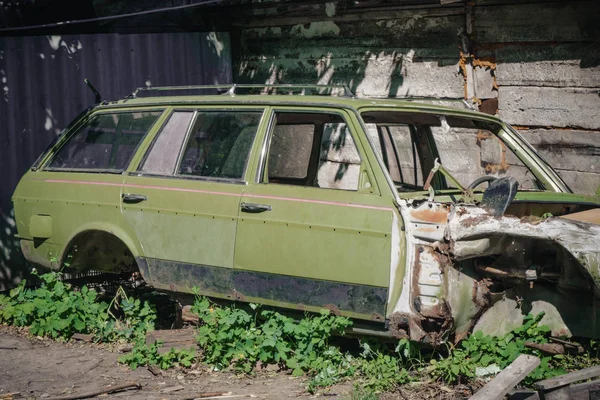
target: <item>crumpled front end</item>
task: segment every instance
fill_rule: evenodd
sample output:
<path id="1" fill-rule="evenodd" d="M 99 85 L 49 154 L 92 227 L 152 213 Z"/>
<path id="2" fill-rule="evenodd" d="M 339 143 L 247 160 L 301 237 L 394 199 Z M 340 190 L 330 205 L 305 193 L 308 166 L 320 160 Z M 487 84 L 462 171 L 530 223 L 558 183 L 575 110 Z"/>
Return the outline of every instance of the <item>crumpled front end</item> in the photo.
<path id="1" fill-rule="evenodd" d="M 406 276 L 401 296 L 389 314 L 390 331 L 396 336 L 428 343 L 450 340 L 459 341 L 473 330 L 481 330 L 488 334 L 501 335 L 520 325 L 527 314 L 545 312 L 542 322 L 550 327 L 554 335 L 600 338 L 600 225 L 558 217 L 520 217 L 509 215 L 496 217 L 480 206 L 424 202 L 417 206 L 407 205 L 401 209 L 406 229 Z"/>

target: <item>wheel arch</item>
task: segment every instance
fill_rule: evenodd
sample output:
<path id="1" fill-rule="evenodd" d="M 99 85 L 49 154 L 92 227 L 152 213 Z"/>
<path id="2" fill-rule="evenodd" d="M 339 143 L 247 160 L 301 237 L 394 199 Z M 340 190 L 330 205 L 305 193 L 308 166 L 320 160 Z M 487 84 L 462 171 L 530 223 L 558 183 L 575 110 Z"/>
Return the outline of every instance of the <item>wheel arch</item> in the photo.
<path id="1" fill-rule="evenodd" d="M 61 266 L 70 264 L 75 269 L 98 269 L 111 272 L 115 267 L 118 271 L 119 264 L 125 262 L 133 269 L 140 270 L 136 260 L 144 254 L 143 247 L 134 235 L 117 225 L 101 221 L 97 221 L 82 225 L 71 234 L 60 254 L 59 261 Z M 90 262 L 90 267 L 80 265 L 84 262 Z M 114 259 L 112 269 L 109 265 L 111 258 Z M 92 253 L 97 259 L 91 260 Z"/>

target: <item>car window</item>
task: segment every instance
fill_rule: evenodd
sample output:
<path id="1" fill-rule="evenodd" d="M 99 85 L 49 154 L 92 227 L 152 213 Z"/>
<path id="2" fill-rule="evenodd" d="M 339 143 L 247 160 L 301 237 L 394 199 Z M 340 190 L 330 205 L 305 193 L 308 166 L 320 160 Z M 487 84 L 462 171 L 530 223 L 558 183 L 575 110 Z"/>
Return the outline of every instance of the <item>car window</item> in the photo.
<path id="1" fill-rule="evenodd" d="M 525 190 L 536 190 L 542 187 L 532 172 L 497 135 L 501 128 L 500 125 L 467 118 L 420 113 L 394 112 L 371 112 L 361 114 L 369 129 L 370 136 L 377 150 L 382 157 L 393 180 L 400 191 L 423 190 L 423 185 L 437 158 L 449 173 L 465 188 L 481 177 L 490 176 L 496 178 L 512 176 L 519 182 L 519 188 Z M 440 174 L 436 174 L 433 181 L 434 189 L 454 188 L 453 182 Z M 488 185 L 484 183 L 476 188 L 483 189 Z"/>
<path id="2" fill-rule="evenodd" d="M 145 111 L 143 112 L 121 112 L 96 114 L 83 126 L 74 133 L 53 157 L 47 168 L 51 169 L 84 170 L 99 170 L 122 171 L 126 168 L 139 144 L 161 114 L 161 111 Z"/>
<path id="3" fill-rule="evenodd" d="M 430 127 L 440 156 L 440 161 L 453 176 L 466 187 L 475 180 L 483 176 L 492 176 L 498 178 L 512 175 L 519 183 L 519 189 L 528 190 L 537 190 L 537 180 L 533 174 L 515 155 L 491 130 L 483 128 L 443 126 Z M 484 184 L 480 188 L 484 188 L 488 185 Z M 449 181 L 447 186 L 452 187 Z"/>
<path id="4" fill-rule="evenodd" d="M 424 181 L 419 154 L 420 149 L 417 146 L 414 128 L 405 124 L 384 125 L 370 124 L 366 124 L 368 133 L 380 156 L 383 160 L 394 182 L 401 184 L 405 188 L 418 188 L 423 186 Z"/>
<path id="5" fill-rule="evenodd" d="M 145 174 L 168 175 L 174 175 L 180 151 L 182 147 L 191 122 L 194 115 L 194 111 L 174 111 L 160 133 L 155 137 L 154 142 L 151 147 L 141 166 L 140 171 Z"/>
<path id="6" fill-rule="evenodd" d="M 348 127 L 343 118 L 339 114 L 278 112 L 272 129 L 267 164 L 267 182 L 274 184 L 284 184 L 315 187 L 331 189 L 358 190 L 361 160 L 357 149 Z"/>
<path id="7" fill-rule="evenodd" d="M 271 156 L 269 157 L 268 170 L 271 178 L 290 179 L 306 179 L 310 160 L 315 128 L 315 124 L 299 124 L 289 125 L 277 124 L 274 129 L 274 133 L 271 140 L 270 152 Z"/>
<path id="8" fill-rule="evenodd" d="M 241 179 L 244 174 L 249 155 L 260 120 L 262 116 L 262 111 L 197 111 L 181 160 L 178 170 L 179 175 L 191 176 Z"/>

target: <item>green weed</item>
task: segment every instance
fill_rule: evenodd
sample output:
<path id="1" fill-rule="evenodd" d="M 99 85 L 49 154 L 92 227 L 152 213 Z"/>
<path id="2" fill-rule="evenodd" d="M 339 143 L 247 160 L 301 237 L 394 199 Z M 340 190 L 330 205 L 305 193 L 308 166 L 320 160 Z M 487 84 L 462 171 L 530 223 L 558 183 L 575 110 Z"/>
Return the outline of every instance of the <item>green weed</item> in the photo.
<path id="1" fill-rule="evenodd" d="M 336 316 L 325 310 L 318 314 L 306 314 L 303 319 L 297 320 L 252 304 L 249 310 L 238 308 L 234 305 L 223 307 L 216 306 L 204 297 L 199 297 L 192 308 L 201 320 L 196 340 L 203 351 L 203 360 L 217 369 L 231 369 L 243 373 L 252 373 L 257 366 L 274 364 L 296 376 L 304 375 L 310 377 L 307 388 L 310 393 L 353 376 L 355 387 L 352 398 L 375 399 L 376 394 L 418 379 L 437 379 L 450 383 L 473 381 L 483 375 L 490 375 L 505 368 L 520 354 L 533 354 L 541 358 L 540 366 L 523 381 L 525 385 L 573 370 L 599 364 L 600 345 L 592 340 L 588 344 L 589 351 L 582 355 L 544 355 L 540 351 L 526 347 L 525 342 L 545 343 L 549 340 L 550 328 L 539 324 L 544 314 L 526 316 L 523 325 L 501 337 L 494 337 L 475 332 L 456 346 L 449 346 L 446 351 L 425 349 L 406 339 L 398 340 L 395 345 L 372 340 L 364 340 L 350 350 L 345 350 L 333 340 L 333 336 L 343 336 L 345 330 L 353 324 L 348 318 Z M 161 343 L 145 344 L 145 333 L 154 328 L 156 313 L 148 303 L 129 297 L 121 288 L 110 303 L 100 302 L 96 292 L 86 287 L 76 290 L 60 280 L 60 273 L 38 275 L 42 283 L 38 289 L 27 289 L 24 282 L 5 295 L 0 295 L 0 322 L 20 326 L 28 326 L 31 334 L 66 340 L 76 333 L 92 333 L 96 341 L 111 342 L 126 341 L 135 343 L 132 352 L 120 357 L 119 361 L 134 369 L 142 365 L 157 365 L 164 370 L 176 365 L 186 368 L 196 361 L 196 351 L 172 349 L 163 354 L 158 353 Z"/>
<path id="2" fill-rule="evenodd" d="M 561 356 L 546 356 L 539 351 L 525 346 L 525 342 L 542 343 L 547 343 L 550 332 L 549 327 L 538 325 L 545 314 L 541 313 L 537 316 L 527 315 L 522 326 L 518 327 L 502 337 L 494 337 L 484 334 L 480 331 L 473 333 L 458 346 L 450 349 L 448 356 L 435 359 L 431 361 L 433 375 L 449 383 L 463 382 L 476 378 L 478 369 L 491 367 L 495 370 L 503 370 L 521 354 L 533 354 L 541 358 L 541 364 L 526 379 L 523 383 L 525 384 L 563 374 L 565 370 L 561 362 L 565 358 Z"/>
<path id="3" fill-rule="evenodd" d="M 150 345 L 146 344 L 145 341 L 138 340 L 135 344 L 131 352 L 120 357 L 118 361 L 129 366 L 134 370 L 139 366 L 156 365 L 164 370 L 171 368 L 177 365 L 188 368 L 193 364 L 196 358 L 196 352 L 192 347 L 188 350 L 171 348 L 167 353 L 159 354 L 159 349 L 163 344 L 159 341 Z"/>
<path id="4" fill-rule="evenodd" d="M 330 311 L 324 310 L 318 315 L 307 314 L 302 320 L 298 321 L 273 311 L 263 310 L 252 304 L 252 312 L 232 307 L 217 307 L 205 298 L 199 298 L 193 306 L 193 311 L 198 314 L 202 324 L 198 331 L 198 343 L 204 351 L 204 361 L 220 369 L 231 367 L 239 372 L 250 373 L 259 364 L 274 364 L 291 371 L 293 376 L 307 375 L 311 377 L 308 386 L 308 392 L 314 392 L 317 388 L 330 386 L 349 376 L 361 377 L 364 388 L 380 391 L 409 380 L 408 372 L 400 365 L 402 359 L 373 348 L 367 342 L 363 343 L 363 353 L 358 357 L 343 351 L 329 342 L 333 336 L 341 336 L 352 323 L 348 318 L 331 315 Z"/>
<path id="5" fill-rule="evenodd" d="M 56 339 L 68 339 L 75 333 L 94 334 L 95 341 L 113 342 L 119 340 L 129 340 L 146 336 L 145 332 L 154 328 L 155 313 L 147 303 L 141 304 L 139 300 L 129 299 L 121 288 L 119 294 L 110 305 L 104 302 L 99 301 L 97 292 L 84 286 L 79 290 L 75 290 L 68 284 L 60 281 L 60 273 L 52 272 L 40 275 L 33 271 L 41 280 L 41 287 L 34 289 L 25 288 L 26 280 L 11 290 L 8 295 L 0 295 L 0 322 L 20 326 L 28 326 L 31 335 L 46 336 Z M 121 309 L 124 314 L 123 318 L 116 318 L 110 309 Z"/>

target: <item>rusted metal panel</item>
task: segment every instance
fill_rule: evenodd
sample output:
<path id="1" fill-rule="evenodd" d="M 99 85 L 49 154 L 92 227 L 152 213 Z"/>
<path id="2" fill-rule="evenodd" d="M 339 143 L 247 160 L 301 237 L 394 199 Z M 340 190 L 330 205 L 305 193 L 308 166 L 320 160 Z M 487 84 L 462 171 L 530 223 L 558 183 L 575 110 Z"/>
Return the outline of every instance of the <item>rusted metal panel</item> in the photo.
<path id="1" fill-rule="evenodd" d="M 388 292 L 387 288 L 328 281 L 252 271 L 236 271 L 230 268 L 226 268 L 168 261 L 148 258 L 137 258 L 138 264 L 145 280 L 154 287 L 174 292 L 184 292 L 191 293 L 194 286 L 204 293 L 218 297 L 243 301 L 259 299 L 261 303 L 272 305 L 293 305 L 300 310 L 314 310 L 326 308 L 337 314 L 344 314 L 383 323 Z"/>
<path id="2" fill-rule="evenodd" d="M 0 230 L 2 237 L 0 256 L 0 288 L 12 284 L 24 262 L 12 236 L 16 233 L 14 219 L 11 215 L 10 198 L 19 179 L 56 135 L 81 111 L 95 102 L 93 94 L 82 82 L 88 77 L 106 99 L 122 98 L 138 86 L 211 84 L 232 82 L 229 35 L 214 33 L 135 34 L 128 35 L 110 34 L 56 36 L 0 37 L 0 166 L 3 176 L 0 188 Z"/>

